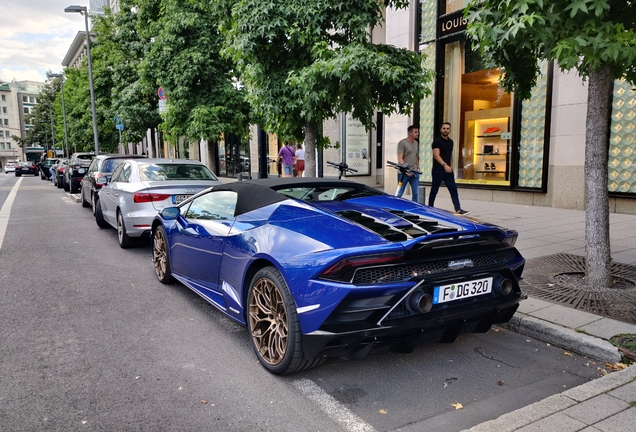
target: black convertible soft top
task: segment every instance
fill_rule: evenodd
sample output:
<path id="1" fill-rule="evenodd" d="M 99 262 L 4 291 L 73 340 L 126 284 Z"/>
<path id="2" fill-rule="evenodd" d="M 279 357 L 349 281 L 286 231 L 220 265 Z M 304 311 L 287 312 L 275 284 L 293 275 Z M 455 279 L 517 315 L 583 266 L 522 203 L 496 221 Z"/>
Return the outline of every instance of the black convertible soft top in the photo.
<path id="1" fill-rule="evenodd" d="M 277 190 L 293 188 L 326 187 L 337 187 L 368 191 L 378 194 L 377 190 L 362 184 L 345 180 L 318 178 L 269 178 L 267 179 L 261 179 L 235 182 L 214 186 L 213 190 L 217 191 L 221 190 L 234 191 L 238 194 L 238 199 L 234 215 L 237 216 L 266 206 L 271 204 L 290 199 L 288 196 L 278 193 Z"/>

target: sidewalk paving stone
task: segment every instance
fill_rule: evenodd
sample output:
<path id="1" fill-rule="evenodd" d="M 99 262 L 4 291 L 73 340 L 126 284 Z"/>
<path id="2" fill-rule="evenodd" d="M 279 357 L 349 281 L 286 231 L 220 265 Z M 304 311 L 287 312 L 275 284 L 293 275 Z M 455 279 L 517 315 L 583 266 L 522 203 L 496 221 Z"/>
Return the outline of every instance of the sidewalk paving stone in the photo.
<path id="1" fill-rule="evenodd" d="M 636 428 L 636 408 L 630 408 L 595 424 L 594 427 L 603 432 L 633 432 Z"/>
<path id="2" fill-rule="evenodd" d="M 636 325 L 619 321 L 609 318 L 604 318 L 579 327 L 578 328 L 589 334 L 605 339 L 609 339 L 618 334 L 636 334 Z"/>
<path id="3" fill-rule="evenodd" d="M 547 307 L 532 313 L 533 316 L 547 321 L 574 329 L 597 321 L 603 318 L 601 316 L 578 310 L 558 305 L 552 305 L 554 306 Z"/>
<path id="4" fill-rule="evenodd" d="M 607 394 L 602 394 L 581 403 L 566 409 L 562 413 L 586 424 L 591 425 L 622 411 L 629 408 L 629 404 L 622 400 Z"/>

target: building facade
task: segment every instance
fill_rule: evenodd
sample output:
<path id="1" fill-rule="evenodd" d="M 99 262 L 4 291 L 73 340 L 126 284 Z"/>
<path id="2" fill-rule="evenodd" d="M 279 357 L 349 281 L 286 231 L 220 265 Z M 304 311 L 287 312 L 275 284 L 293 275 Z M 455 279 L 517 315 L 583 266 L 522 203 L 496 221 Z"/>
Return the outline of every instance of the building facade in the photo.
<path id="1" fill-rule="evenodd" d="M 519 100 L 498 85 L 500 70 L 485 68 L 478 52 L 473 51 L 465 35 L 466 22 L 461 17 L 467 0 L 414 0 L 408 10 L 386 10 L 385 43 L 420 51 L 427 55 L 424 67 L 436 70 L 436 80 L 432 87 L 433 96 L 422 101 L 415 107 L 411 117 L 394 116 L 384 119 L 385 159 L 394 160 L 398 141 L 405 137 L 408 124 L 420 126 L 420 156 L 423 183 L 429 182 L 432 160 L 431 144 L 445 120 L 452 124 L 451 136 L 455 144 L 453 167 L 462 198 L 576 209 L 584 209 L 584 172 L 587 89 L 586 83 L 573 71 L 563 72 L 552 64 L 542 63 L 542 73 L 529 100 Z M 611 117 L 611 135 L 608 142 L 610 211 L 636 214 L 636 90 L 633 85 L 618 81 L 614 85 L 614 94 Z M 384 170 L 385 190 L 393 190 L 397 183 L 395 173 Z"/>
<path id="2" fill-rule="evenodd" d="M 26 117 L 33 109 L 38 102 L 38 98 L 44 83 L 29 81 L 16 81 L 0 85 L 0 161 L 3 168 L 8 160 L 25 160 L 25 154 L 19 143 L 12 138 L 14 136 L 24 138 L 31 125 L 27 122 Z"/>

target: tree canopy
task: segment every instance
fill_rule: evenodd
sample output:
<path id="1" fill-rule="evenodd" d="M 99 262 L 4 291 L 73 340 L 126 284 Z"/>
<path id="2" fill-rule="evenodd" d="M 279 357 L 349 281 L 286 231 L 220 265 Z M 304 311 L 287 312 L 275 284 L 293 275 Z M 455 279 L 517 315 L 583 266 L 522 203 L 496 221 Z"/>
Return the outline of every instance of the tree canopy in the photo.
<path id="1" fill-rule="evenodd" d="M 249 100 L 262 126 L 269 131 L 278 133 L 283 139 L 293 139 L 306 142 L 306 175 L 315 175 L 314 148 L 328 144 L 322 135 L 322 122 L 343 112 L 349 112 L 369 129 L 372 125 L 375 109 L 388 115 L 393 113 L 410 114 L 414 102 L 431 94 L 427 84 L 432 80 L 432 72 L 422 69 L 422 56 L 415 52 L 389 45 L 373 44 L 368 31 L 382 22 L 382 12 L 386 7 L 405 8 L 410 2 L 402 0 L 210 0 L 216 6 L 222 30 L 226 36 L 224 54 L 235 60 L 241 81 L 247 87 Z"/>
<path id="2" fill-rule="evenodd" d="M 636 84 L 636 16 L 632 0 L 517 0 L 513 1 L 473 0 L 465 11 L 469 21 L 467 31 L 486 58 L 490 58 L 495 66 L 503 66 L 501 81 L 504 88 L 522 99 L 528 98 L 539 74 L 538 60 L 554 61 L 562 71 L 576 70 L 579 75 L 588 81 L 585 170 L 584 176 L 586 204 L 586 283 L 591 286 L 610 287 L 612 282 L 609 231 L 608 163 L 609 119 L 611 103 L 611 87 L 616 79 L 622 78 Z"/>

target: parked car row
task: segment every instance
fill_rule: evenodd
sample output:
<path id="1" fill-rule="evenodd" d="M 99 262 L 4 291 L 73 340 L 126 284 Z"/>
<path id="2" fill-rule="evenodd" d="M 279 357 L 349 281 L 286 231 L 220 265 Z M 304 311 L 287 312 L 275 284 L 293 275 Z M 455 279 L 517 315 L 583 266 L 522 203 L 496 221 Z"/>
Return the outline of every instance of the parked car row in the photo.
<path id="1" fill-rule="evenodd" d="M 157 279 L 163 283 L 181 282 L 229 317 L 247 328 L 254 352 L 264 368 L 277 375 L 310 369 L 332 356 L 362 359 L 372 352 L 389 349 L 413 350 L 417 341 L 451 341 L 464 332 L 486 332 L 494 324 L 510 321 L 523 297 L 519 285 L 525 261 L 515 247 L 517 232 L 402 199 L 351 181 L 314 178 L 273 178 L 224 184 L 201 162 L 118 155 L 95 156 L 79 184 L 83 207 L 91 207 L 99 229 L 116 228 L 120 248 L 131 248 L 141 239 L 152 239 L 152 260 Z M 71 162 L 58 168 L 73 169 Z"/>

